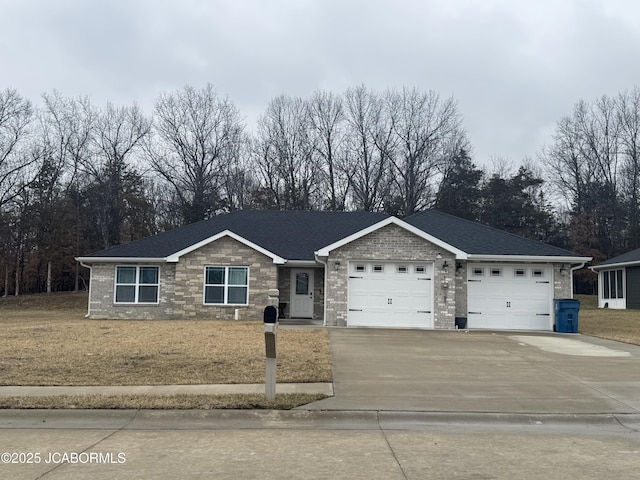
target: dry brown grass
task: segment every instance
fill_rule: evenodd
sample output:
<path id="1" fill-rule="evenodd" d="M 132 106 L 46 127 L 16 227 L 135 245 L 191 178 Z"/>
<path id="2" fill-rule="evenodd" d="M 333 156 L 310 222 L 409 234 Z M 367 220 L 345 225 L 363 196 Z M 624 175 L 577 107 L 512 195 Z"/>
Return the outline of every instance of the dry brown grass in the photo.
<path id="1" fill-rule="evenodd" d="M 321 394 L 278 394 L 273 402 L 268 402 L 263 395 L 256 394 L 246 395 L 184 395 L 67 395 L 42 397 L 10 396 L 0 396 L 0 408 L 39 409 L 199 409 L 203 410 L 218 409 L 273 409 L 286 410 L 322 399 L 327 397 Z"/>
<path id="2" fill-rule="evenodd" d="M 640 310 L 629 310 L 597 309 L 597 296 L 578 295 L 575 297 L 581 301 L 581 308 L 579 314 L 579 329 L 580 333 L 592 336 L 634 344 L 640 345 Z"/>
<path id="3" fill-rule="evenodd" d="M 121 321 L 85 319 L 86 294 L 56 294 L 0 298 L 0 327 L 4 336 L 0 346 L 0 385 L 123 385 L 257 383 L 264 382 L 265 358 L 264 332 L 262 321 Z M 326 382 L 332 379 L 327 333 L 322 329 L 281 329 L 278 338 L 278 382 Z"/>

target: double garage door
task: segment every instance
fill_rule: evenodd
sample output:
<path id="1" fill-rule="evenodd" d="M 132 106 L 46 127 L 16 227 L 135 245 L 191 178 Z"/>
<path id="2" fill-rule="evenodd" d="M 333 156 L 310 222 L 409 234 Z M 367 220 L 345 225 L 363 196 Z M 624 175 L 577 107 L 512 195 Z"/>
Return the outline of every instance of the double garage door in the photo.
<path id="1" fill-rule="evenodd" d="M 348 308 L 348 326 L 402 327 L 415 328 L 433 328 L 433 265 L 429 263 L 401 262 L 349 262 Z"/>
<path id="2" fill-rule="evenodd" d="M 551 314 L 553 285 L 552 270 L 548 265 L 469 264 L 468 269 L 468 307 L 467 324 L 468 328 L 502 329 L 515 330 L 552 330 L 552 318 Z"/>

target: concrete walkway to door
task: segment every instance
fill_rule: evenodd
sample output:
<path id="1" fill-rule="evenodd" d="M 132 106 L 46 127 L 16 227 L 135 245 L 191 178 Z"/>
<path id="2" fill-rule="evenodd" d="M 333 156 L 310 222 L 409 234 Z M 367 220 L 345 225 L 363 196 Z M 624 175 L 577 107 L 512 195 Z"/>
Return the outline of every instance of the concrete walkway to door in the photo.
<path id="1" fill-rule="evenodd" d="M 344 328 L 330 330 L 330 341 L 334 371 L 334 396 L 300 408 L 326 410 L 377 410 L 443 412 L 553 413 L 566 414 L 640 413 L 640 347 L 586 336 L 531 332 L 442 331 Z"/>

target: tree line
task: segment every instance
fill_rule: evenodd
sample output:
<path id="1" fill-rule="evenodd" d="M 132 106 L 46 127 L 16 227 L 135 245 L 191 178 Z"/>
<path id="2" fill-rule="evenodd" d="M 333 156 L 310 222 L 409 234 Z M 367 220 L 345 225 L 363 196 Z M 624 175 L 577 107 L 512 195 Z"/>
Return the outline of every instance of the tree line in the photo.
<path id="1" fill-rule="evenodd" d="M 572 113 L 558 121 L 552 143 L 542 149 L 536 161 L 529 159 L 518 169 L 497 162 L 491 170 L 474 164 L 471 144 L 455 99 L 442 97 L 436 92 L 410 88 L 374 91 L 361 84 L 339 94 L 320 90 L 306 98 L 281 95 L 271 100 L 251 131 L 241 113 L 229 98 L 220 97 L 211 84 L 199 89 L 190 86 L 159 95 L 149 115 L 135 104 L 95 106 L 88 97 L 66 97 L 57 92 L 43 94 L 37 106 L 10 87 L 0 92 L 0 262 L 4 275 L 0 282 L 2 295 L 86 289 L 87 274 L 73 258 L 238 209 L 358 210 L 386 212 L 402 217 L 429 207 L 588 255 L 598 261 L 640 245 L 640 215 L 638 201 L 640 182 L 640 92 L 638 88 L 589 103 L 578 101 Z M 593 278 L 587 272 L 577 283 L 582 292 L 594 290 Z"/>

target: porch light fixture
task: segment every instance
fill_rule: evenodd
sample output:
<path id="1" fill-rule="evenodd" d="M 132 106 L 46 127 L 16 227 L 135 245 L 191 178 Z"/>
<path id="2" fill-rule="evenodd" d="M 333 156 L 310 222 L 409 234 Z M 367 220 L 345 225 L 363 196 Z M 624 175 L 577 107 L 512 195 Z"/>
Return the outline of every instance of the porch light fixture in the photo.
<path id="1" fill-rule="evenodd" d="M 566 276 L 567 274 L 567 269 L 565 265 L 566 264 L 562 264 L 562 265 L 559 271 L 561 275 Z"/>
<path id="2" fill-rule="evenodd" d="M 340 260 L 336 260 L 334 263 L 335 269 L 338 270 L 340 266 L 341 263 Z"/>
<path id="3" fill-rule="evenodd" d="M 462 270 L 462 266 L 461 262 L 457 262 L 456 265 L 456 273 L 458 273 Z"/>
<path id="4" fill-rule="evenodd" d="M 448 271 L 448 266 L 449 266 L 447 261 L 445 260 L 442 266 L 443 271 L 446 272 Z"/>

